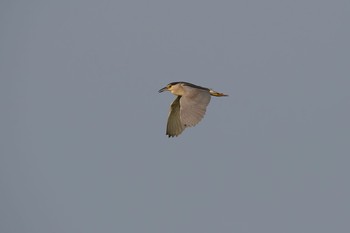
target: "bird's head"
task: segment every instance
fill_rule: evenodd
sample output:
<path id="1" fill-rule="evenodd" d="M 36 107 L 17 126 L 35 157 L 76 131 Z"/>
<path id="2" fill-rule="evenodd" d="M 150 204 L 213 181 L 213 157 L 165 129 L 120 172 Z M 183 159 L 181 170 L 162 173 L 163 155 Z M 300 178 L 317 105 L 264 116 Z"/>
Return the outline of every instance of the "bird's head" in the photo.
<path id="1" fill-rule="evenodd" d="M 181 95 L 179 96 L 183 95 L 184 91 L 183 85 L 184 87 L 185 83 L 183 82 L 172 82 L 174 83 L 170 83 L 166 86 L 159 90 L 159 93 L 166 91 L 170 91 L 172 94 L 177 95 Z"/>

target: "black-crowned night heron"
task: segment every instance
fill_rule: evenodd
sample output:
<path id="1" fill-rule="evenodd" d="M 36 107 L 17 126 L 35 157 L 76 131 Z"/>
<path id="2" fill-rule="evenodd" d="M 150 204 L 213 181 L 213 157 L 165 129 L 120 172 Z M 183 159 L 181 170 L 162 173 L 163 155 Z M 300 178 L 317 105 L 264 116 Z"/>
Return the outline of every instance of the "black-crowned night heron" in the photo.
<path id="1" fill-rule="evenodd" d="M 212 96 L 218 97 L 227 96 L 227 95 L 215 91 L 211 89 L 199 86 L 186 82 L 172 82 L 165 87 L 159 90 L 159 92 L 168 91 L 177 96 L 177 97 L 170 106 L 170 110 L 168 118 L 166 133 L 167 137 L 172 137 L 180 135 L 184 130 L 185 128 L 195 126 L 204 116 L 208 105 Z"/>

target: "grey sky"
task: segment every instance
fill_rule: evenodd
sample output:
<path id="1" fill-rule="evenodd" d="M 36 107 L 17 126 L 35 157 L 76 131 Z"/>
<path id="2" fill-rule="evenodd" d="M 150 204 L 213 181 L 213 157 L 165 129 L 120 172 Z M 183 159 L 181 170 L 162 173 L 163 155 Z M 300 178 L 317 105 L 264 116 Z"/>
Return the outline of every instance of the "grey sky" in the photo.
<path id="1" fill-rule="evenodd" d="M 349 0 L 245 1 L 84 1 L 80 0 L 42 1 L 14 1 L 0 2 L 0 102 L 1 106 L 0 207 L 0 231 L 34 233 L 91 232 L 202 232 L 271 233 L 350 232 L 350 169 L 350 90 L 350 4 Z M 188 129 L 178 138 L 169 139 L 164 135 L 169 105 L 174 97 L 168 93 L 158 94 L 158 90 L 170 82 L 182 80 L 230 94 L 228 98 L 213 98 L 203 121 L 197 127 Z"/>

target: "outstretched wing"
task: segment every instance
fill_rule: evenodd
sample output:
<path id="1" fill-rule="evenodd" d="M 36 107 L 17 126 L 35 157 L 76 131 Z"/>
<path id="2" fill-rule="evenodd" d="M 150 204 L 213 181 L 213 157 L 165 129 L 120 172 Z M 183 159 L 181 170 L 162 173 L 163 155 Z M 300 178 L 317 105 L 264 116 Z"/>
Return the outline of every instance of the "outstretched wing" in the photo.
<path id="1" fill-rule="evenodd" d="M 180 118 L 180 102 L 181 96 L 178 96 L 173 102 L 170 107 L 170 110 L 167 123 L 166 135 L 167 135 L 170 137 L 172 137 L 180 135 L 186 127 L 185 126 L 181 121 Z"/>
<path id="2" fill-rule="evenodd" d="M 180 115 L 181 123 L 186 127 L 190 127 L 194 126 L 201 121 L 205 114 L 206 110 L 211 98 L 210 93 L 206 90 L 196 89 L 190 88 L 192 87 L 187 87 L 189 90 L 185 92 L 185 94 L 181 97 L 180 102 Z"/>

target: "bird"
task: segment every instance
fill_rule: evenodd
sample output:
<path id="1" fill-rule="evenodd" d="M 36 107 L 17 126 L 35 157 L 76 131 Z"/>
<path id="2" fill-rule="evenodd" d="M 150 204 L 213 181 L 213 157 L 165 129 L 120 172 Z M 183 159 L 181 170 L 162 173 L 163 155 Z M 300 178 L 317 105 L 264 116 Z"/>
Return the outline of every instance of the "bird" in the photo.
<path id="1" fill-rule="evenodd" d="M 177 96 L 175 100 L 171 104 L 168 117 L 166 130 L 166 134 L 169 138 L 179 136 L 186 128 L 194 126 L 200 122 L 204 116 L 208 105 L 212 96 L 218 97 L 229 96 L 225 94 L 220 93 L 208 88 L 199 86 L 188 82 L 181 81 L 179 82 L 172 82 L 167 85 L 159 90 L 159 93 L 166 91 L 168 91 Z"/>

